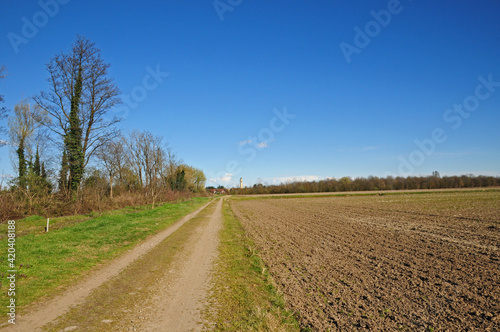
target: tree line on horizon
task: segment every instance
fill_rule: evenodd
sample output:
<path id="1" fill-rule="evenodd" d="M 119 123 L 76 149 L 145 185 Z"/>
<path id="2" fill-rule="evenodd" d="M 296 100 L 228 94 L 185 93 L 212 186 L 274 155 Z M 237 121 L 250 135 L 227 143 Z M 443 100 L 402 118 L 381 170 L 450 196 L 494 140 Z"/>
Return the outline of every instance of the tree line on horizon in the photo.
<path id="1" fill-rule="evenodd" d="M 311 181 L 283 183 L 278 185 L 271 185 L 255 184 L 251 187 L 231 189 L 231 194 L 271 194 L 304 193 L 339 192 L 356 191 L 376 191 L 399 190 L 428 189 L 476 188 L 480 188 L 500 186 L 500 177 L 467 174 L 459 176 L 440 176 L 436 170 L 431 176 L 421 176 L 395 177 L 391 176 L 383 177 L 370 176 L 366 178 L 361 177 L 355 178 L 347 177 L 343 177 L 339 179 L 328 179 L 316 181 Z"/>
<path id="2" fill-rule="evenodd" d="M 94 43 L 84 37 L 78 36 L 70 51 L 57 54 L 47 63 L 48 79 L 48 89 L 31 98 L 18 102 L 12 111 L 0 106 L 0 119 L 8 118 L 8 127 L 0 127 L 0 134 L 8 134 L 8 141 L 0 139 L 0 145 L 11 145 L 11 161 L 18 173 L 7 183 L 3 183 L 5 178 L 0 179 L 0 221 L 34 214 L 49 215 L 59 215 L 71 213 L 80 213 L 138 204 L 153 204 L 171 200 L 194 193 L 203 193 L 206 179 L 202 170 L 183 163 L 163 139 L 147 131 L 133 131 L 125 135 L 116 125 L 124 119 L 112 115 L 113 108 L 122 102 L 119 97 L 120 90 L 109 76 L 109 64 L 102 59 L 101 52 Z M 6 78 L 5 69 L 4 65 L 0 69 L 0 80 Z M 0 94 L 0 103 L 4 103 L 4 96 Z"/>

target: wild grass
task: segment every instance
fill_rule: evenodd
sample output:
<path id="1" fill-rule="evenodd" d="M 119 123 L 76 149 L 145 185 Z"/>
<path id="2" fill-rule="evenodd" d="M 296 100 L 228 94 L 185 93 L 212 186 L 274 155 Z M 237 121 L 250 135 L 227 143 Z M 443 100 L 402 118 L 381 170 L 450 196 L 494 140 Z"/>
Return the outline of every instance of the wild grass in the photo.
<path id="1" fill-rule="evenodd" d="M 246 234 L 240 221 L 236 218 L 226 200 L 223 207 L 224 226 L 220 236 L 221 242 L 219 249 L 219 256 L 214 273 L 214 284 L 210 301 L 210 309 L 206 313 L 207 323 L 205 327 L 210 330 L 221 331 L 300 331 L 299 326 L 293 314 L 286 309 L 284 299 L 275 286 L 271 277 L 265 265 L 258 255 L 253 242 Z"/>

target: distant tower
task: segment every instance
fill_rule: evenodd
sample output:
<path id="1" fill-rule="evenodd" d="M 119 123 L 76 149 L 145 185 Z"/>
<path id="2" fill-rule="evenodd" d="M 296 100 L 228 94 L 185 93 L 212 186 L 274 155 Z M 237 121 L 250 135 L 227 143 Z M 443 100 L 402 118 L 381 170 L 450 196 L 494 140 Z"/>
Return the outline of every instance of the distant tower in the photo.
<path id="1" fill-rule="evenodd" d="M 243 180 L 244 179 L 240 178 L 240 189 L 243 189 Z"/>

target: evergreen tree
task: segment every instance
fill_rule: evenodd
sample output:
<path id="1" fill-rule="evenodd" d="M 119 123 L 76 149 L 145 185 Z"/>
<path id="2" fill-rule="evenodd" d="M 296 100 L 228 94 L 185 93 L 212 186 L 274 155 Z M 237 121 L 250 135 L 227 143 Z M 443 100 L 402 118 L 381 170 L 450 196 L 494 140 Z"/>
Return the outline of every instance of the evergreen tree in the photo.
<path id="1" fill-rule="evenodd" d="M 38 148 L 38 146 L 36 150 L 35 160 L 33 166 L 33 171 L 35 175 L 40 176 L 41 176 L 41 171 L 40 158 Z"/>
<path id="2" fill-rule="evenodd" d="M 49 193 L 52 191 L 52 185 L 48 179 L 47 174 L 45 167 L 45 165 L 42 161 L 41 165 L 40 176 L 39 176 L 42 187 L 47 189 Z"/>
<path id="3" fill-rule="evenodd" d="M 68 181 L 69 167 L 68 163 L 67 154 L 65 150 L 63 151 L 61 167 L 59 175 L 59 191 L 66 191 L 68 188 Z"/>
<path id="4" fill-rule="evenodd" d="M 18 149 L 16 150 L 18 157 L 18 169 L 19 185 L 20 187 L 25 189 L 26 187 L 27 164 L 24 153 L 24 139 L 21 139 L 19 145 Z"/>
<path id="5" fill-rule="evenodd" d="M 45 165 L 42 161 L 41 168 L 41 172 L 40 174 L 43 179 L 47 180 L 47 175 L 45 167 Z"/>
<path id="6" fill-rule="evenodd" d="M 176 182 L 175 186 L 177 190 L 181 191 L 185 189 L 186 185 L 185 172 L 183 169 L 179 171 L 179 168 L 176 173 Z"/>
<path id="7" fill-rule="evenodd" d="M 71 106 L 69 118 L 69 129 L 66 135 L 65 140 L 66 149 L 68 154 L 69 172 L 69 189 L 73 191 L 77 190 L 81 182 L 83 176 L 84 160 L 82 145 L 82 130 L 80 122 L 79 111 L 78 113 L 81 98 L 83 81 L 81 64 L 80 63 L 78 70 L 77 76 L 76 76 L 74 89 L 71 101 Z"/>

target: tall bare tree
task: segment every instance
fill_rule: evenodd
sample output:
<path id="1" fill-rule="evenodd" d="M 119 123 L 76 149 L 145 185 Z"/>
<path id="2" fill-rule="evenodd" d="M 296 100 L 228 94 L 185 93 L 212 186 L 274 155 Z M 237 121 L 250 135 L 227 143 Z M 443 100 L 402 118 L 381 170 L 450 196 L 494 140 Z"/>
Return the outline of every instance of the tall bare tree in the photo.
<path id="1" fill-rule="evenodd" d="M 152 133 L 146 131 L 144 132 L 135 131 L 132 132 L 128 141 L 128 146 L 130 153 L 132 163 L 138 175 L 143 188 L 148 188 L 155 185 L 160 177 L 163 169 L 166 164 L 168 147 L 162 143 L 162 137 L 153 135 Z"/>
<path id="2" fill-rule="evenodd" d="M 133 131 L 127 141 L 127 146 L 131 162 L 130 163 L 133 167 L 139 179 L 140 184 L 147 196 L 152 198 L 153 205 L 160 191 L 165 190 L 170 190 L 166 185 L 166 175 L 171 167 L 173 168 L 178 163 L 174 154 L 167 144 L 162 142 L 162 137 L 153 135 L 149 132 L 145 132 Z"/>
<path id="3" fill-rule="evenodd" d="M 1 106 L 0 107 L 0 120 L 2 120 L 6 118 L 7 116 L 7 110 L 5 107 Z M 6 77 L 8 75 L 6 74 L 5 73 L 6 69 L 5 66 L 1 66 L 0 69 L 0 81 Z M 0 126 L 0 134 L 2 134 L 5 132 L 5 128 L 2 126 Z M 1 139 L 0 140 L 0 146 L 6 145 L 7 142 Z M 4 101 L 4 99 L 3 95 L 0 95 L 0 103 L 1 105 Z"/>
<path id="4" fill-rule="evenodd" d="M 79 35 L 70 52 L 57 55 L 51 59 L 47 66 L 49 76 L 48 80 L 50 87 L 49 91 L 43 91 L 33 99 L 41 109 L 50 115 L 50 121 L 40 121 L 54 133 L 60 136 L 64 143 L 70 166 L 76 166 L 71 164 L 81 164 L 82 172 L 85 167 L 100 145 L 117 136 L 119 132 L 114 125 L 121 120 L 115 116 L 108 118 L 111 108 L 120 103 L 119 90 L 108 74 L 109 64 L 105 63 L 101 57 L 101 52 L 94 43 Z M 73 162 L 71 153 L 68 149 L 71 145 L 76 150 Z M 77 151 L 77 145 L 81 145 L 81 152 Z M 81 135 L 80 141 L 76 136 Z"/>

